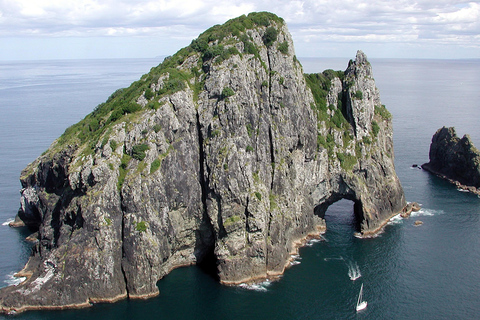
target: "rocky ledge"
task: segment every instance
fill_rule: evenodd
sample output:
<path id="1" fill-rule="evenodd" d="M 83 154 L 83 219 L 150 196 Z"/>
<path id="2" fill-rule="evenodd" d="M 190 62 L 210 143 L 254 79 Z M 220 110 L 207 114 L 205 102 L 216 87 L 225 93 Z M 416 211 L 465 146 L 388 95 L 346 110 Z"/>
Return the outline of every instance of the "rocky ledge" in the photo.
<path id="1" fill-rule="evenodd" d="M 472 192 L 480 195 L 480 152 L 473 144 L 469 135 L 464 135 L 461 139 L 457 136 L 454 127 L 443 127 L 438 129 L 432 138 L 429 154 L 430 161 L 422 165 L 422 168 L 430 172 L 455 184 L 458 188 Z"/>
<path id="2" fill-rule="evenodd" d="M 83 120 L 69 128 L 49 149 L 21 172 L 21 205 L 16 222 L 38 230 L 38 238 L 29 261 L 21 273 L 29 278 L 19 285 L 0 289 L 0 307 L 3 312 L 86 306 L 96 302 L 155 296 L 159 293 L 156 283 L 175 267 L 197 264 L 227 285 L 274 276 L 283 272 L 292 251 L 307 237 L 325 231 L 324 215 L 329 205 L 343 198 L 353 200 L 358 231 L 365 235 L 377 232 L 390 217 L 402 211 L 406 203 L 403 190 L 395 172 L 391 116 L 382 104 L 367 57 L 360 50 L 344 72 L 329 70 L 315 74 L 305 74 L 295 55 L 293 43 L 284 20 L 270 13 L 252 13 L 213 27 L 127 88 L 118 90 Z"/>

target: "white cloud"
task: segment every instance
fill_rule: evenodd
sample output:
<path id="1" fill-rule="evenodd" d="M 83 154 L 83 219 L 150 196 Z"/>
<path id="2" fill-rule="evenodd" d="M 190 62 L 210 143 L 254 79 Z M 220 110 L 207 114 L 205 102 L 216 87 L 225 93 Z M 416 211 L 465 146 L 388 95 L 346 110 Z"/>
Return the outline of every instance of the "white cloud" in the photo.
<path id="1" fill-rule="evenodd" d="M 382 43 L 429 43 L 436 42 L 444 44 L 472 46 L 480 48 L 480 1 L 436 0 L 306 0 L 281 1 L 267 0 L 262 1 L 248 0 L 244 1 L 230 0 L 184 0 L 180 2 L 171 0 L 0 0 L 0 37 L 86 37 L 151 36 L 159 39 L 184 38 L 192 39 L 205 29 L 215 24 L 222 23 L 231 18 L 254 11 L 271 11 L 284 18 L 300 49 L 303 44 L 315 41 Z"/>

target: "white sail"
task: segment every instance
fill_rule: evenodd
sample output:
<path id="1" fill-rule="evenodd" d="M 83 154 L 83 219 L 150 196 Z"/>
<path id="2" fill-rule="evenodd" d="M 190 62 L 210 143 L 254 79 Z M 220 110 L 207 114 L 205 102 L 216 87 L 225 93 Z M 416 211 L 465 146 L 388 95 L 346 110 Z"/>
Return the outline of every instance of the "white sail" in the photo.
<path id="1" fill-rule="evenodd" d="M 362 283 L 358 298 L 357 302 L 356 309 L 357 312 L 366 308 L 367 307 L 367 303 L 366 301 L 362 301 L 363 299 L 363 283 Z"/>

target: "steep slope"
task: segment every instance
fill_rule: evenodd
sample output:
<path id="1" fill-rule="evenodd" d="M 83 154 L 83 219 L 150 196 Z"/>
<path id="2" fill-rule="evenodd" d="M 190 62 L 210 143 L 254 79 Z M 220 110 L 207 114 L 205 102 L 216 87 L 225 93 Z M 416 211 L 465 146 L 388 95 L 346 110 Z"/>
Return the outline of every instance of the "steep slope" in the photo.
<path id="1" fill-rule="evenodd" d="M 125 297 L 146 297 L 158 294 L 156 282 L 176 267 L 199 263 L 226 285 L 281 274 L 298 240 L 325 229 L 324 214 L 329 205 L 343 198 L 354 200 L 359 231 L 366 235 L 376 232 L 392 215 L 401 211 L 405 205 L 403 190 L 394 170 L 391 116 L 381 103 L 366 56 L 360 51 L 344 73 L 328 70 L 320 74 L 305 75 L 295 55 L 292 39 L 283 20 L 270 13 L 253 13 L 211 28 L 127 89 L 119 90 L 83 120 L 70 128 L 42 155 L 22 172 L 22 199 L 17 221 L 39 229 L 39 240 L 29 261 L 22 273 L 30 278 L 19 286 L 0 289 L 0 303 L 3 311 L 84 306 L 100 301 L 113 301 Z"/>

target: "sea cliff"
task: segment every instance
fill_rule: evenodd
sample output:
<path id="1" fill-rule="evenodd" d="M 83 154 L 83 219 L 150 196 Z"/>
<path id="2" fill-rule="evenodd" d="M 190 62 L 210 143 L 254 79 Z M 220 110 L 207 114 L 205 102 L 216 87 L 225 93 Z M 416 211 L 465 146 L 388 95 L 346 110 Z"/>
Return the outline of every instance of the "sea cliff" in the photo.
<path id="1" fill-rule="evenodd" d="M 213 27 L 127 88 L 118 90 L 83 120 L 69 128 L 47 151 L 21 172 L 21 206 L 15 223 L 38 229 L 38 238 L 31 257 L 21 274 L 29 277 L 21 285 L 0 289 L 0 307 L 4 312 L 86 306 L 96 302 L 155 296 L 159 293 L 156 283 L 174 268 L 197 263 L 227 285 L 274 276 L 282 273 L 292 251 L 301 239 L 326 230 L 324 215 L 329 205 L 343 198 L 353 200 L 358 231 L 367 236 L 377 232 L 391 216 L 400 212 L 406 204 L 402 187 L 395 172 L 391 116 L 382 104 L 366 55 L 360 50 L 344 72 L 327 70 L 322 73 L 305 75 L 295 55 L 293 43 L 284 20 L 270 13 L 252 13 Z"/>

